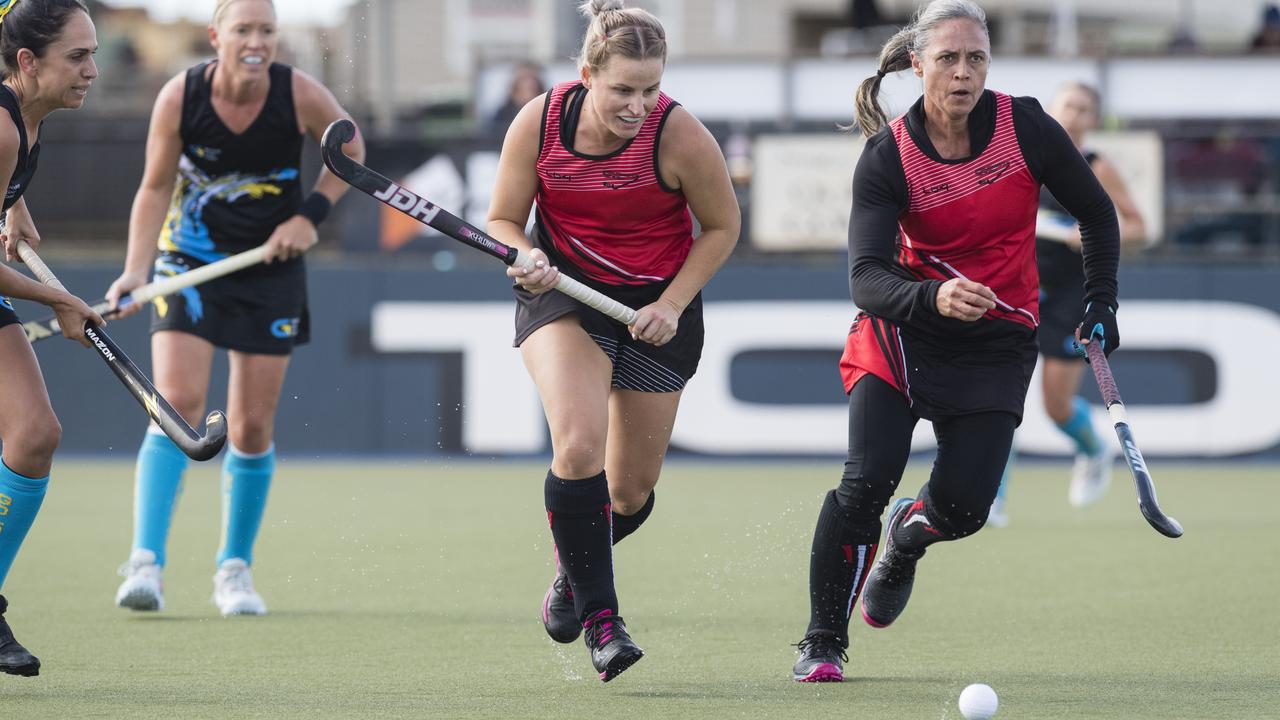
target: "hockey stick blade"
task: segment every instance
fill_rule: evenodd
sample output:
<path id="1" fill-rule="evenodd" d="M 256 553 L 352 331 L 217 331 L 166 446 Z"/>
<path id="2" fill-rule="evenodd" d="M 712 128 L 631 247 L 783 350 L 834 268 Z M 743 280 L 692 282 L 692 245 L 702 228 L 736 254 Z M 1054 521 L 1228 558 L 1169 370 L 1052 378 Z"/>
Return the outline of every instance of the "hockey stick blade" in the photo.
<path id="1" fill-rule="evenodd" d="M 196 432 L 154 387 L 141 371 L 99 327 L 86 323 L 85 333 L 93 347 L 161 430 L 190 458 L 197 461 L 209 460 L 217 454 L 225 444 L 227 437 L 227 427 L 223 413 L 218 410 L 211 411 L 205 419 L 205 431 L 203 435 Z"/>
<path id="2" fill-rule="evenodd" d="M 502 243 L 475 227 L 345 155 L 341 146 L 355 138 L 356 127 L 350 120 L 341 119 L 329 125 L 322 138 L 322 157 L 330 171 L 349 185 L 447 236 L 499 259 L 507 265 L 525 266 L 530 260 L 527 254 Z M 556 289 L 626 325 L 635 323 L 636 311 L 608 297 L 564 273 L 560 273 Z"/>
<path id="3" fill-rule="evenodd" d="M 216 410 L 207 415 L 204 435 L 196 432 L 154 387 L 146 377 L 101 328 L 87 321 L 84 330 L 91 346 L 140 404 L 155 423 L 185 454 L 198 461 L 210 459 L 220 451 L 227 439 L 227 426 L 222 412 Z M 65 288 L 44 262 L 25 241 L 18 241 L 18 251 L 21 259 L 43 284 L 65 292 Z"/>
<path id="4" fill-rule="evenodd" d="M 1165 514 L 1158 505 L 1153 481 L 1127 420 L 1127 415 L 1107 359 L 1099 341 L 1093 341 L 1084 346 L 1104 402 L 1111 418 L 1132 477 L 1138 497 L 1140 511 L 1149 524 L 1158 532 L 1170 538 L 1177 538 L 1183 536 L 1183 528 L 1177 520 Z"/>

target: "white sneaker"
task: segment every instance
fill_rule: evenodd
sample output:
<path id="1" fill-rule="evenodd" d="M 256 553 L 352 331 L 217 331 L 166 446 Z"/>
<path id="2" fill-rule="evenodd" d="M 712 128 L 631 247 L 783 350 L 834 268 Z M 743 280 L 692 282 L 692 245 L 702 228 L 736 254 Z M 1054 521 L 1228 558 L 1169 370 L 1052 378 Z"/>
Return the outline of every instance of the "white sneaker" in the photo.
<path id="1" fill-rule="evenodd" d="M 1006 507 L 1006 502 L 1004 498 L 997 497 L 991 505 L 986 523 L 986 527 L 1001 528 L 1007 527 L 1009 523 L 1009 517 Z"/>
<path id="2" fill-rule="evenodd" d="M 1101 499 L 1105 494 L 1112 480 L 1112 471 L 1116 453 L 1109 445 L 1105 445 L 1098 455 L 1077 455 L 1073 469 L 1069 492 L 1069 501 L 1072 506 L 1082 507 Z"/>
<path id="3" fill-rule="evenodd" d="M 129 560 L 119 568 L 118 573 L 126 578 L 118 588 L 115 600 L 116 606 L 138 611 L 156 611 L 164 609 L 162 569 L 156 562 L 156 556 L 153 551 L 145 549 L 134 549 Z"/>
<path id="4" fill-rule="evenodd" d="M 214 588 L 213 601 L 224 617 L 236 615 L 266 615 L 267 609 L 262 597 L 254 590 L 251 573 L 245 561 L 239 558 L 231 558 L 223 562 L 214 576 Z"/>

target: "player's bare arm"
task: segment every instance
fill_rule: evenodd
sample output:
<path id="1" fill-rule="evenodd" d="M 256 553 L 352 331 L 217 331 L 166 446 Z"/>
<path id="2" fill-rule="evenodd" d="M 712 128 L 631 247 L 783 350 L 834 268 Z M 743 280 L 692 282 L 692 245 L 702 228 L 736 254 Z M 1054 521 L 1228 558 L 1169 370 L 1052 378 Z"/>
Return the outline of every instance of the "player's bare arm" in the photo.
<path id="1" fill-rule="evenodd" d="M 186 74 L 180 73 L 165 84 L 156 100 L 146 143 L 144 173 L 131 210 L 126 260 L 123 272 L 107 291 L 106 297 L 114 309 L 122 296 L 147 282 L 155 255 L 157 242 L 175 185 L 182 145 L 179 131 Z M 127 317 L 141 310 L 140 303 L 122 308 L 118 317 Z"/>
<path id="2" fill-rule="evenodd" d="M 533 264 L 525 267 L 511 265 L 506 274 L 526 289 L 536 293 L 546 292 L 554 288 L 559 274 L 557 268 L 552 267 L 541 250 L 531 248 L 531 244 L 525 234 L 525 227 L 538 187 L 536 165 L 542 116 L 546 102 L 546 96 L 542 95 L 529 102 L 517 115 L 506 133 L 500 158 L 486 228 L 494 238 L 507 245 L 529 253 Z"/>

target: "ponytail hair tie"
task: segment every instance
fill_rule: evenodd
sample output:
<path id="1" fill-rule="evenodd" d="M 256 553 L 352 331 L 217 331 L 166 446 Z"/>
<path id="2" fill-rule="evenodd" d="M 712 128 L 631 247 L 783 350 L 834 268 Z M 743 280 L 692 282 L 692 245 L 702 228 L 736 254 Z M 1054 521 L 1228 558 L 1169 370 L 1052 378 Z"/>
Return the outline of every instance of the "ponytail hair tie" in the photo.
<path id="1" fill-rule="evenodd" d="M 878 69 L 876 73 L 877 77 L 881 79 L 882 79 L 886 76 L 886 72 L 884 70 Z"/>

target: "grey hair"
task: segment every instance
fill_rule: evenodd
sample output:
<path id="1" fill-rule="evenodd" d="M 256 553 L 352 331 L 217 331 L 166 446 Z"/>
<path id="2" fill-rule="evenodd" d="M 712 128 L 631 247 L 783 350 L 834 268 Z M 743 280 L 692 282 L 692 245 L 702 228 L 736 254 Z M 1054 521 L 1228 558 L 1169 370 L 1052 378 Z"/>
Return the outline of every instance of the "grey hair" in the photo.
<path id="1" fill-rule="evenodd" d="M 855 120 L 865 137 L 872 136 L 887 123 L 888 118 L 878 99 L 882 79 L 884 75 L 911 68 L 911 54 L 922 55 L 929 42 L 930 33 L 939 25 L 947 21 L 960 19 L 969 20 L 977 24 L 985 34 L 989 34 L 985 11 L 971 0 L 934 0 L 920 9 L 910 24 L 903 28 L 886 42 L 879 55 L 877 73 L 861 82 L 856 93 Z"/>

